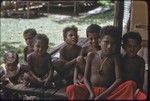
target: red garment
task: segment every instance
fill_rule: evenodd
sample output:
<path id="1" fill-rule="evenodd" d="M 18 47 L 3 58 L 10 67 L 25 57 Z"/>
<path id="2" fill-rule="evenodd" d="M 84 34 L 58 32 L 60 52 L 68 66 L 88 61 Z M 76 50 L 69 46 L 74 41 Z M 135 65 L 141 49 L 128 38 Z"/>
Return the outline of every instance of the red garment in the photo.
<path id="1" fill-rule="evenodd" d="M 135 99 L 140 100 L 144 100 L 148 97 L 141 91 L 140 91 L 135 95 Z"/>
<path id="2" fill-rule="evenodd" d="M 135 99 L 135 95 L 134 97 L 135 94 L 134 94 L 136 90 L 136 83 L 132 81 L 127 81 L 123 83 L 117 88 L 117 89 L 113 91 L 107 99 L 110 100 L 131 100 Z M 67 87 L 66 92 L 67 95 L 69 100 L 75 100 L 88 99 L 89 95 L 89 91 L 88 90 L 84 84 L 80 84 L 82 85 L 71 85 Z M 101 94 L 106 88 L 98 87 L 94 87 L 92 88 L 95 94 L 95 96 L 97 96 Z M 140 94 L 137 99 L 146 99 L 146 95 L 145 97 L 143 96 L 141 97 L 140 98 L 141 94 L 145 95 L 143 94 L 145 93 L 137 93 Z"/>

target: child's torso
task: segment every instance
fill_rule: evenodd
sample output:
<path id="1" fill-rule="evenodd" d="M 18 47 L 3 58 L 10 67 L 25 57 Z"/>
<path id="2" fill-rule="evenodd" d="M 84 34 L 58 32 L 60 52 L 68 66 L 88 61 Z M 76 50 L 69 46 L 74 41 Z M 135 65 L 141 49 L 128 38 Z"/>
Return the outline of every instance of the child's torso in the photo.
<path id="1" fill-rule="evenodd" d="M 31 67 L 33 72 L 39 77 L 42 77 L 48 73 L 50 68 L 50 62 L 51 60 L 50 55 L 46 54 L 45 56 L 37 57 L 38 56 L 33 56 L 31 61 L 32 61 Z"/>
<path id="2" fill-rule="evenodd" d="M 93 86 L 109 87 L 115 80 L 116 79 L 115 74 L 115 69 L 114 58 L 111 56 L 110 56 L 106 59 L 105 59 L 106 61 L 100 64 L 100 59 L 98 55 L 97 54 L 93 60 L 92 59 L 91 68 L 91 77 L 90 79 Z"/>

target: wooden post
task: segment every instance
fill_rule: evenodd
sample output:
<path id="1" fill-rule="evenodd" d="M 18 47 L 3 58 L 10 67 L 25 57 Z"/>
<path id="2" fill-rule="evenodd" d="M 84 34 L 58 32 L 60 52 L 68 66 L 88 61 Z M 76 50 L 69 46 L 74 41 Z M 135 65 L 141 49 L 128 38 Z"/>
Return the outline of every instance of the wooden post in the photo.
<path id="1" fill-rule="evenodd" d="M 29 19 L 30 15 L 30 1 L 27 1 L 27 19 Z"/>
<path id="2" fill-rule="evenodd" d="M 18 0 L 16 0 L 15 3 L 15 11 L 18 11 Z"/>
<path id="3" fill-rule="evenodd" d="M 47 5 L 47 13 L 49 13 L 50 7 L 50 2 L 48 0 Z"/>
<path id="4" fill-rule="evenodd" d="M 117 52 L 120 53 L 121 43 L 122 32 L 123 26 L 123 19 L 124 5 L 124 0 L 117 0 L 116 2 L 115 0 L 115 4 L 114 15 L 114 26 L 116 26 L 119 30 L 118 43 L 117 48 Z"/>
<path id="5" fill-rule="evenodd" d="M 74 5 L 74 10 L 73 14 L 76 15 L 78 15 L 78 8 L 77 10 L 78 2 L 77 1 L 73 1 Z"/>

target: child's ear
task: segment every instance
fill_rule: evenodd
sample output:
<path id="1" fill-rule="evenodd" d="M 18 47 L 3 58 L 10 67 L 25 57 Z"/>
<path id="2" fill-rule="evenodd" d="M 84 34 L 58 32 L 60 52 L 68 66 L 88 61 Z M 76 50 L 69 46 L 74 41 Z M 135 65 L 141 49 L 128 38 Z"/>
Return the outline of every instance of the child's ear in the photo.
<path id="1" fill-rule="evenodd" d="M 122 48 L 125 49 L 125 45 L 123 44 L 121 44 Z"/>
<path id="2" fill-rule="evenodd" d="M 138 45 L 138 50 L 140 50 L 142 46 L 140 45 Z"/>
<path id="3" fill-rule="evenodd" d="M 66 38 L 63 38 L 64 41 L 66 41 Z"/>

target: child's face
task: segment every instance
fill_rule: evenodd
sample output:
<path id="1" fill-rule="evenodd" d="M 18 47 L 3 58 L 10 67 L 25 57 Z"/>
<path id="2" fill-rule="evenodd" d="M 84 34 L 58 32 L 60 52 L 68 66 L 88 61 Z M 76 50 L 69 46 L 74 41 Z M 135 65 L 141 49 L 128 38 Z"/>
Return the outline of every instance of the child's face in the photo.
<path id="1" fill-rule="evenodd" d="M 114 38 L 108 35 L 105 35 L 105 37 L 104 35 L 102 39 L 99 39 L 99 45 L 101 46 L 101 50 L 103 54 L 107 55 L 112 54 L 115 52 L 116 46 L 116 42 Z"/>
<path id="2" fill-rule="evenodd" d="M 141 46 L 142 45 L 138 44 L 138 42 L 134 39 L 130 39 L 130 37 L 127 41 L 127 43 L 128 44 L 124 45 L 124 49 L 126 52 L 126 53 L 129 57 L 133 57 L 136 56 L 137 52 L 140 50 Z"/>
<path id="3" fill-rule="evenodd" d="M 98 38 L 99 38 L 96 33 L 88 33 L 88 39 L 90 43 L 93 47 L 98 47 L 99 46 L 98 42 Z"/>
<path id="4" fill-rule="evenodd" d="M 40 56 L 46 53 L 47 51 L 48 46 L 41 40 L 35 40 L 34 48 L 33 48 L 35 53 Z"/>
<path id="5" fill-rule="evenodd" d="M 67 32 L 67 35 L 65 39 L 66 42 L 71 45 L 75 45 L 78 41 L 78 36 L 76 32 L 72 30 L 71 30 Z"/>
<path id="6" fill-rule="evenodd" d="M 5 58 L 5 62 L 8 68 L 16 67 L 18 65 L 18 61 L 17 56 L 15 53 L 8 52 L 10 53 L 7 53 Z"/>
<path id="7" fill-rule="evenodd" d="M 33 46 L 33 41 L 34 35 L 33 37 L 30 33 L 25 35 L 24 34 L 24 38 L 25 40 L 27 45 L 29 46 Z"/>

